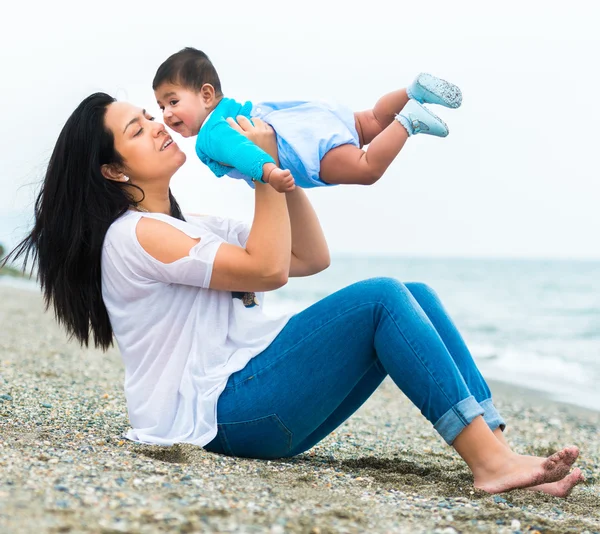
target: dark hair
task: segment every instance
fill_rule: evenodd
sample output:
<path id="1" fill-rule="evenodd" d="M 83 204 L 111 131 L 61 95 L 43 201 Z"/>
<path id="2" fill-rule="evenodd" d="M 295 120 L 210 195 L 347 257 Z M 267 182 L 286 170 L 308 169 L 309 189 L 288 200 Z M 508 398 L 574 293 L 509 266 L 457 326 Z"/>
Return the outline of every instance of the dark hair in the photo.
<path id="1" fill-rule="evenodd" d="M 104 238 L 111 224 L 128 210 L 134 202 L 123 184 L 105 178 L 100 171 L 103 164 L 123 164 L 123 158 L 115 151 L 113 134 L 105 125 L 106 108 L 116 99 L 104 93 L 95 93 L 83 100 L 64 125 L 51 156 L 43 183 L 35 203 L 35 222 L 30 234 L 3 260 L 2 265 L 24 255 L 24 272 L 31 255 L 43 291 L 47 310 L 52 303 L 57 320 L 83 345 L 88 346 L 91 334 L 95 345 L 105 350 L 112 345 L 113 332 L 101 292 L 101 257 Z M 172 216 L 183 220 L 181 210 L 169 190 Z"/>
<path id="2" fill-rule="evenodd" d="M 217 96 L 222 96 L 221 83 L 215 68 L 207 55 L 203 52 L 191 47 L 187 47 L 172 55 L 159 66 L 152 83 L 153 90 L 155 90 L 161 85 L 165 83 L 169 83 L 181 86 L 198 92 L 205 83 L 211 84 L 214 88 Z"/>

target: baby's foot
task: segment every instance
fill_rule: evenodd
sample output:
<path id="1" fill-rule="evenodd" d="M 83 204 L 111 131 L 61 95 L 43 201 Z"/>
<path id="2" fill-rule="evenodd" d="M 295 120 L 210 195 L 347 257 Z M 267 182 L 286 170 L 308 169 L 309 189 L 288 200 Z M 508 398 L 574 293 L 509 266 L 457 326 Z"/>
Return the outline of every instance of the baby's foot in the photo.
<path id="1" fill-rule="evenodd" d="M 416 100 L 421 103 L 427 103 L 436 104 L 451 108 L 459 108 L 462 102 L 462 94 L 460 89 L 456 86 L 444 80 L 427 73 L 420 73 L 413 82 L 407 89 L 408 97 Z"/>
<path id="2" fill-rule="evenodd" d="M 420 133 L 441 137 L 446 137 L 449 132 L 447 125 L 438 117 L 414 99 L 410 99 L 399 114 L 395 117 L 407 131 L 410 136 Z"/>
<path id="3" fill-rule="evenodd" d="M 569 495 L 575 486 L 586 479 L 579 468 L 575 468 L 574 470 L 561 480 L 551 483 L 542 484 L 527 488 L 526 489 L 530 491 L 539 491 L 556 497 L 565 498 Z"/>
<path id="4" fill-rule="evenodd" d="M 558 481 L 566 477 L 571 467 L 565 462 L 565 458 L 570 457 L 569 449 L 564 449 L 547 458 L 529 456 L 514 454 L 503 464 L 486 473 L 480 473 L 475 477 L 474 486 L 489 493 L 499 493 L 521 488 L 526 488 Z"/>

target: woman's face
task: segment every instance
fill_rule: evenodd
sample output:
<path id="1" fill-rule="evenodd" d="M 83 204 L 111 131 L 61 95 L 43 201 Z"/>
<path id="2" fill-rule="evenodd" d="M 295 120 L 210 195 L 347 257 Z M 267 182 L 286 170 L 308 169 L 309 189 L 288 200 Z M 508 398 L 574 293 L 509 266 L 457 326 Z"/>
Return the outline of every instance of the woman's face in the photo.
<path id="1" fill-rule="evenodd" d="M 107 109 L 105 117 L 105 126 L 113 132 L 115 149 L 124 159 L 126 168 L 123 172 L 128 175 L 132 183 L 141 184 L 163 179 L 168 181 L 172 176 L 185 162 L 186 156 L 167 133 L 163 124 L 158 123 L 144 110 L 125 102 L 113 102 Z"/>

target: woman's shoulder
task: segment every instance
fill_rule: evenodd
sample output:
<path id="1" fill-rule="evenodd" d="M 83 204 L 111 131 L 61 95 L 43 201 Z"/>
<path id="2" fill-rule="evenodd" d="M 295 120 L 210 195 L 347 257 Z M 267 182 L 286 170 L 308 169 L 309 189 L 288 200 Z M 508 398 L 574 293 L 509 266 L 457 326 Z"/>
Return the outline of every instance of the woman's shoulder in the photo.
<path id="1" fill-rule="evenodd" d="M 194 229 L 194 225 L 165 214 L 140 212 L 129 210 L 114 221 L 109 228 L 105 237 L 104 246 L 117 246 L 121 244 L 128 246 L 132 240 L 137 240 L 136 235 L 136 229 L 141 220 L 146 219 L 150 219 L 167 224 L 186 233 L 196 233 Z"/>
<path id="2" fill-rule="evenodd" d="M 132 230 L 135 231 L 135 227 L 140 218 L 141 213 L 129 210 L 112 222 L 106 234 L 104 242 L 104 246 L 110 246 L 125 239 L 131 235 Z"/>
<path id="3" fill-rule="evenodd" d="M 184 233 L 193 238 L 201 238 L 206 237 L 210 234 L 225 241 L 241 244 L 245 242 L 250 228 L 248 224 L 225 217 L 201 214 L 186 214 L 184 221 L 165 214 L 128 211 L 112 223 L 105 237 L 104 247 L 126 248 L 137 245 L 138 241 L 137 231 L 139 222 L 145 219 L 153 226 L 158 222 L 167 224 L 171 227 Z"/>
<path id="4" fill-rule="evenodd" d="M 128 211 L 112 223 L 105 238 L 105 247 L 119 243 L 127 245 L 131 240 L 137 241 L 137 233 L 138 225 L 144 223 L 155 228 L 161 223 L 167 225 L 173 229 L 180 231 L 193 238 L 200 238 L 205 237 L 210 233 L 224 238 L 231 223 L 230 219 L 210 215 L 186 214 L 184 220 L 160 213 L 153 213 Z"/>

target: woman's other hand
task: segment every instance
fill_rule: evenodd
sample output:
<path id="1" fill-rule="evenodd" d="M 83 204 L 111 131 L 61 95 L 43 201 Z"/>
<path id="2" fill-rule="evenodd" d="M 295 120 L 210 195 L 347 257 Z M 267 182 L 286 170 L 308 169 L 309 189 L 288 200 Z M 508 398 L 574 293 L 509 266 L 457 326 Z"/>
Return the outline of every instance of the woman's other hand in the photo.
<path id="1" fill-rule="evenodd" d="M 231 128 L 243 135 L 270 155 L 275 161 L 278 166 L 278 156 L 276 135 L 272 127 L 258 118 L 253 118 L 254 126 L 246 116 L 238 116 L 235 121 L 232 117 L 226 119 Z"/>

